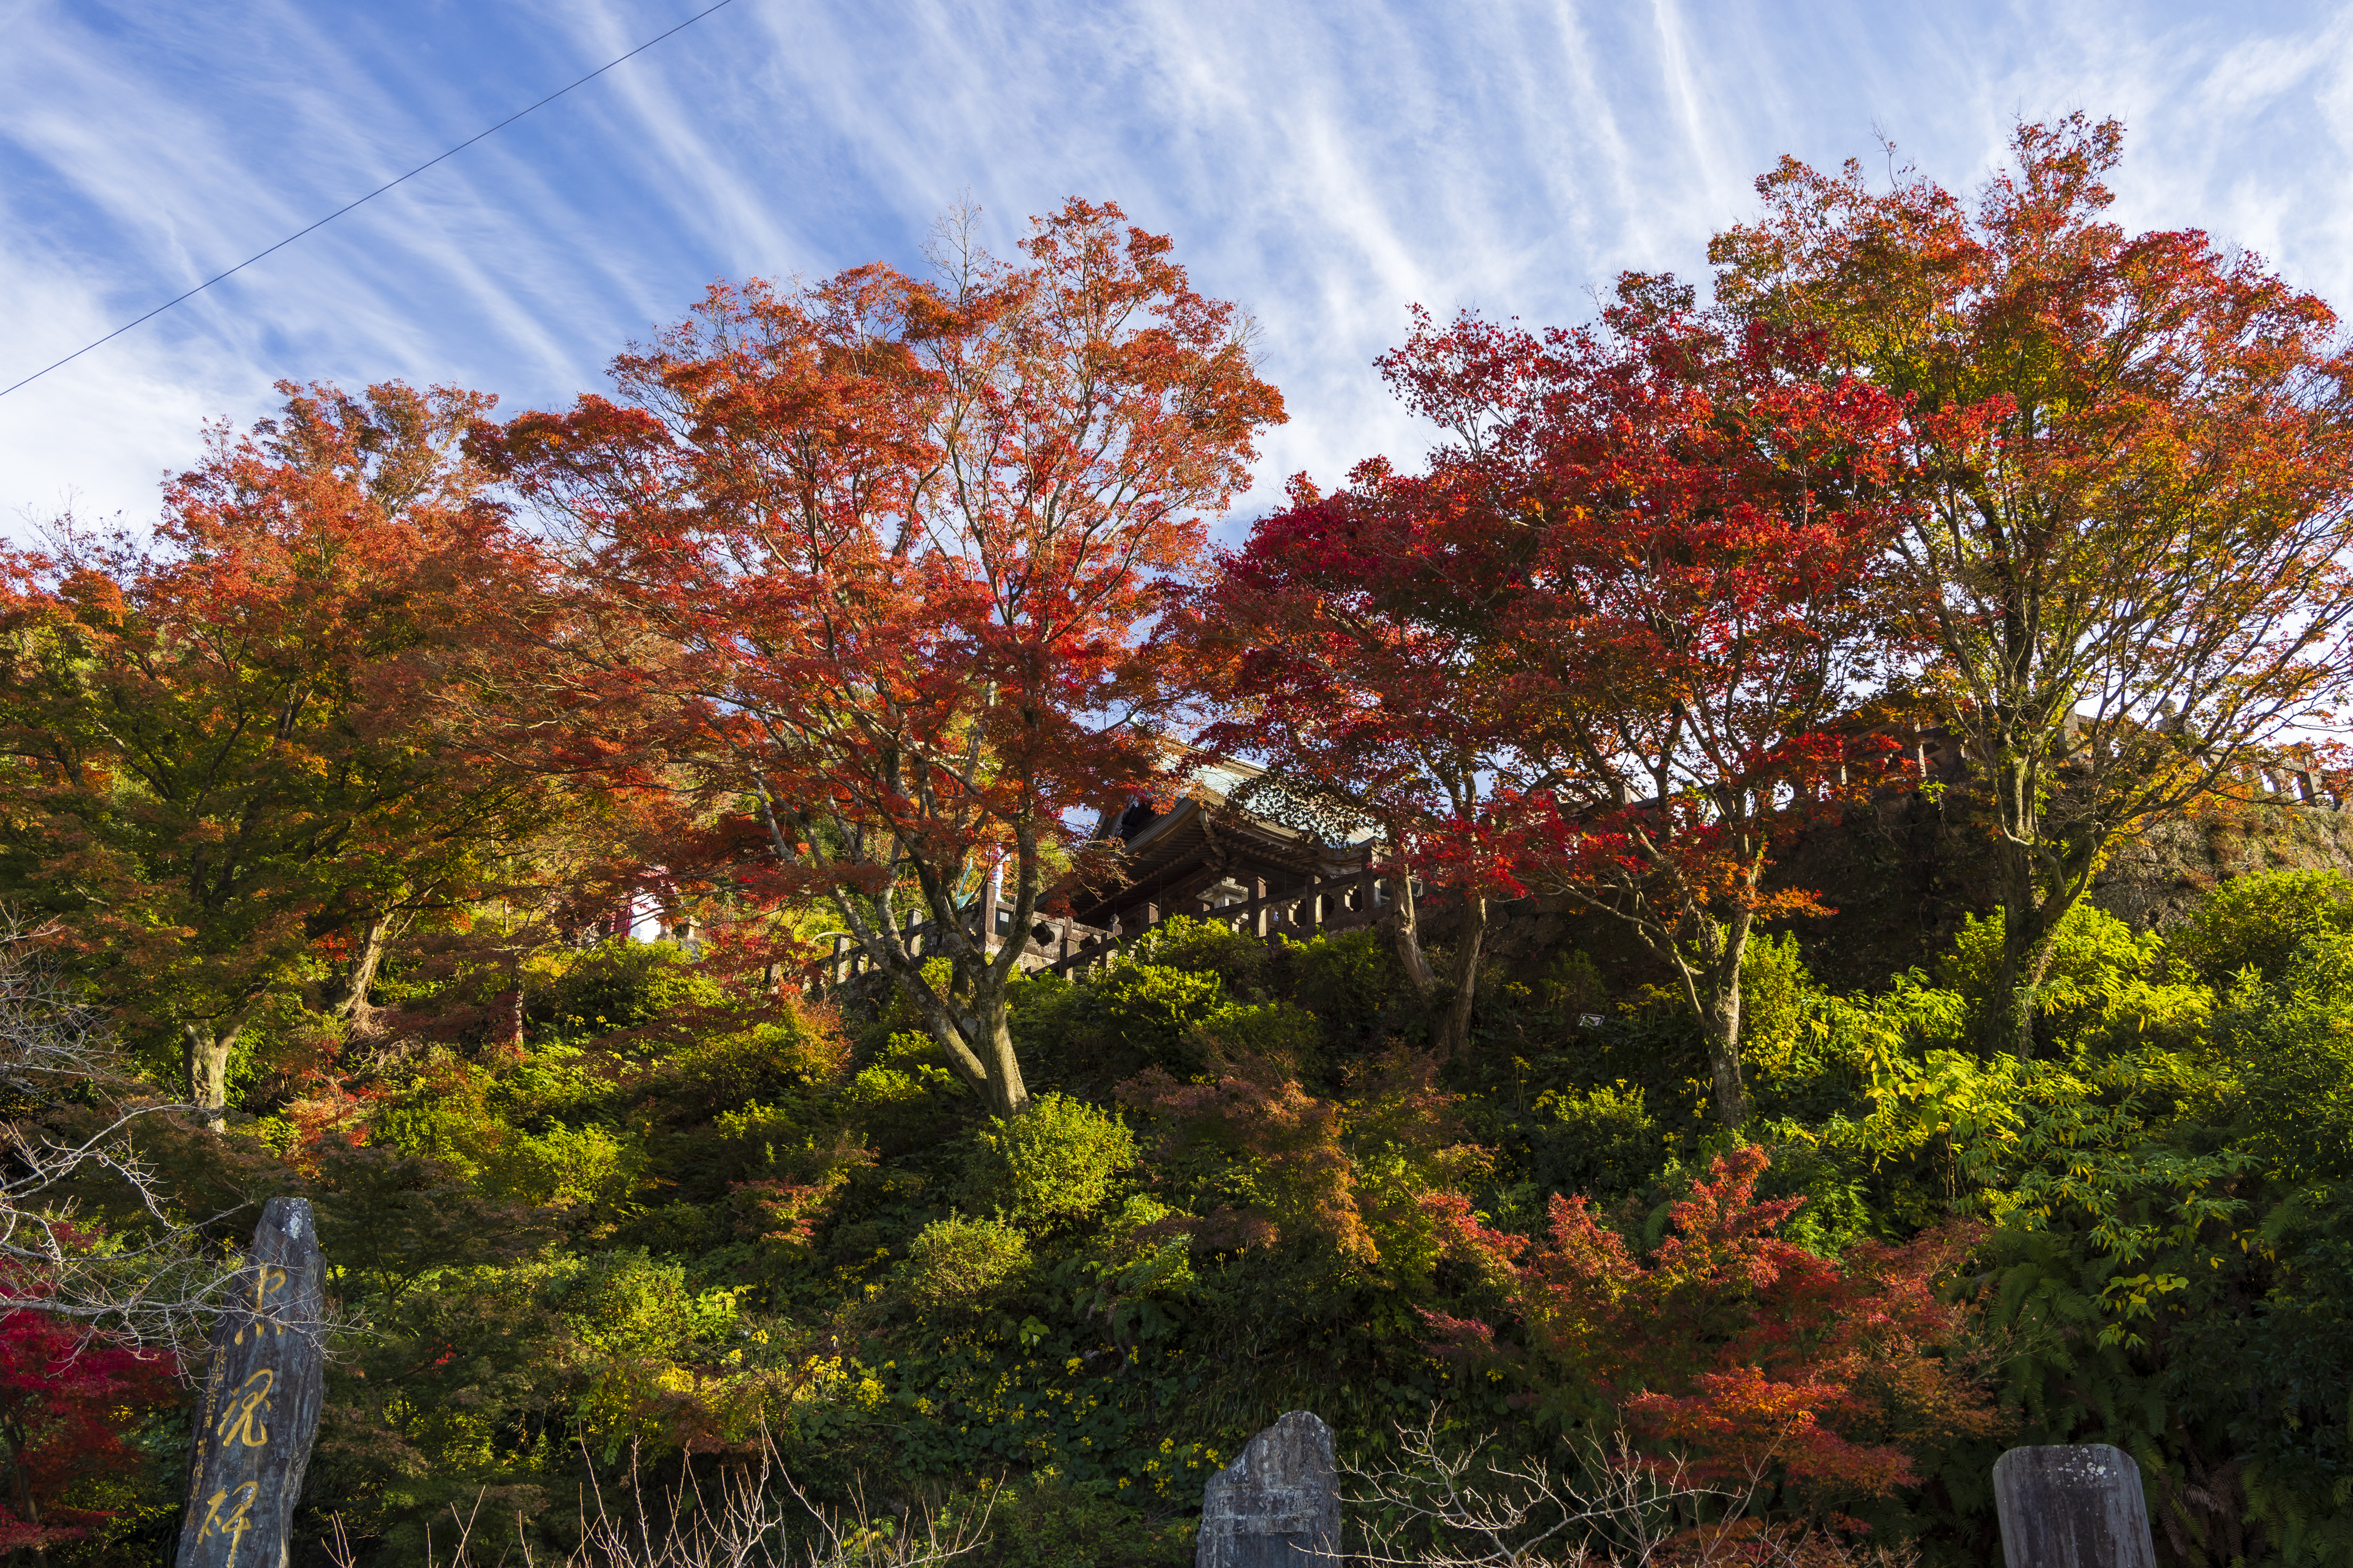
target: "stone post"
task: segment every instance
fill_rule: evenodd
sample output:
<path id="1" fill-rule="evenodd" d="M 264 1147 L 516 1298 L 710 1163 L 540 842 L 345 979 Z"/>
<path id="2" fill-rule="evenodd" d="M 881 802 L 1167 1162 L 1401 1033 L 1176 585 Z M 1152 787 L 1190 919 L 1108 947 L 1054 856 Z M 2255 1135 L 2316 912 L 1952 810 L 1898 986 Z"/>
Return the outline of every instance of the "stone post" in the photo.
<path id="1" fill-rule="evenodd" d="M 1312 1413 L 1293 1411 L 1251 1438 L 1239 1458 L 1207 1483 L 1195 1568 L 1337 1568 L 1341 1562 L 1341 1522 L 1332 1430 Z"/>
<path id="2" fill-rule="evenodd" d="M 175 1559 L 176 1568 L 281 1568 L 287 1557 L 289 1530 L 322 1410 L 323 1393 L 324 1267 L 308 1200 L 274 1197 L 265 1206 L 249 1258 L 213 1331 L 210 1373 L 195 1434 L 190 1489 Z"/>
<path id="3" fill-rule="evenodd" d="M 2126 1454 L 2109 1445 L 2025 1447 L 2006 1452 L 1996 1461 L 1993 1475 L 2006 1568 L 2155 1568 L 2154 1546 L 2137 1464 Z"/>

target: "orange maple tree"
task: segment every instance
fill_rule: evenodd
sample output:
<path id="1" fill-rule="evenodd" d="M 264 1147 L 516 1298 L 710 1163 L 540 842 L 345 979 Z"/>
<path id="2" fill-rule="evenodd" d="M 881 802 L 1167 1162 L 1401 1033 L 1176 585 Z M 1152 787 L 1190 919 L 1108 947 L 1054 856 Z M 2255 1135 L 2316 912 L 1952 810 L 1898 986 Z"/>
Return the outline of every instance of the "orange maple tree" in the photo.
<path id="1" fill-rule="evenodd" d="M 1567 1433 L 1597 1419 L 1621 1422 L 1693 1459 L 1696 1475 L 1742 1483 L 1786 1482 L 1826 1506 L 1884 1494 L 1919 1479 L 1915 1459 L 1938 1442 L 1990 1429 L 1989 1400 L 1947 1351 L 1959 1339 L 1965 1314 L 1939 1290 L 1976 1237 L 1970 1227 L 1948 1226 L 1900 1247 L 1858 1241 L 1831 1260 L 1777 1235 L 1804 1199 L 1758 1200 L 1755 1188 L 1770 1157 L 1753 1144 L 1719 1158 L 1669 1214 L 1667 1235 L 1644 1256 L 1578 1196 L 1550 1198 L 1548 1234 L 1541 1243 L 1486 1227 L 1459 1194 L 1426 1198 L 1453 1255 L 1474 1265 L 1501 1290 L 1509 1310 L 1495 1322 L 1429 1313 L 1443 1353 L 1501 1372 L 1521 1384 L 1520 1403 Z"/>
<path id="2" fill-rule="evenodd" d="M 387 942 L 406 923 L 458 910 L 484 891 L 491 860 L 546 820 L 550 802 L 528 776 L 484 759 L 452 733 L 443 692 L 480 639 L 500 637 L 532 558 L 456 444 L 490 399 L 445 388 L 421 393 L 395 382 L 356 395 L 286 384 L 283 410 L 243 435 L 215 428 L 202 463 L 166 485 L 164 517 L 152 540 L 61 531 L 49 552 L 0 552 L 0 897 L 46 918 L 136 1043 L 183 1054 L 190 1099 L 216 1127 L 227 1108 L 233 1055 L 264 1009 L 300 1000 L 344 1023 L 360 1015 Z"/>
<path id="3" fill-rule="evenodd" d="M 2104 217 L 2123 127 L 2078 114 L 2014 132 L 2011 163 L 1968 202 L 1906 167 L 1877 189 L 1856 162 L 1831 174 L 1788 158 L 1757 183 L 1764 214 L 1714 240 L 1719 299 L 1749 318 L 1819 337 L 1832 361 L 1902 400 L 1911 505 L 1886 559 L 1889 616 L 1934 649 L 1926 671 L 1989 798 L 2005 944 L 1983 1026 L 1985 1047 L 2032 1055 L 2039 986 L 2056 928 L 2116 842 L 2204 795 L 2242 792 L 2238 778 L 2329 718 L 2353 679 L 2353 356 L 2327 304 L 2194 229 L 2130 233 Z"/>
<path id="4" fill-rule="evenodd" d="M 744 827 L 739 897 L 820 898 L 922 1019 L 955 1070 L 1008 1116 L 1028 1101 L 1006 1018 L 1019 944 L 1082 835 L 1065 816 L 1158 786 L 1167 761 L 1159 732 L 1187 684 L 1170 647 L 1148 635 L 1167 602 L 1165 580 L 1194 567 L 1205 525 L 1245 481 L 1257 431 L 1282 417 L 1280 395 L 1254 373 L 1243 324 L 1231 306 L 1194 291 L 1166 238 L 1124 224 L 1119 208 L 1075 200 L 1032 226 L 1019 266 L 997 260 L 952 232 L 932 280 L 871 265 L 804 288 L 717 287 L 691 319 L 613 365 L 618 395 L 481 430 L 477 445 L 575 545 L 580 616 L 547 667 L 567 726 L 611 774 L 687 790 Z M 996 949 L 967 911 L 993 876 L 1013 940 Z"/>

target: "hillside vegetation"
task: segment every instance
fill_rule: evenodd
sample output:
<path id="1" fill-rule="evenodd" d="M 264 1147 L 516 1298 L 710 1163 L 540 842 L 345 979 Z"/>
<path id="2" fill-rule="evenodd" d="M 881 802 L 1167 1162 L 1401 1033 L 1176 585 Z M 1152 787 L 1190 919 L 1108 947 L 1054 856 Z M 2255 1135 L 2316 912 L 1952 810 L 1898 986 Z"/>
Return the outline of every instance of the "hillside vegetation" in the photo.
<path id="1" fill-rule="evenodd" d="M 813 284 L 724 286 L 570 409 L 496 419 L 484 394 L 298 385 L 252 430 L 216 429 L 148 534 L 59 529 L 0 564 L 0 1552 L 60 1565 L 169 1561 L 208 1324 L 263 1199 L 308 1197 L 332 1277 L 328 1396 L 295 1527 L 299 1564 L 723 1563 L 1185 1564 L 1205 1481 L 1282 1412 L 1314 1410 L 1338 1433 L 1359 1562 L 1818 1565 L 1992 1561 L 1994 1458 L 2018 1444 L 2113 1442 L 2138 1461 L 2167 1564 L 2345 1563 L 2353 1539 L 2353 895 L 2332 710 L 2353 681 L 2353 372 L 2328 307 L 2191 231 L 2128 235 L 2102 217 L 2122 130 L 2080 117 L 2017 132 L 2013 164 L 1966 202 L 1905 169 L 1885 188 L 1788 162 L 1759 182 L 1762 216 L 1715 239 L 1714 289 L 1630 273 L 1596 321 L 1569 330 L 1425 318 L 1380 369 L 1440 436 L 1418 468 L 1371 457 L 1328 490 L 1304 477 L 1229 551 L 1208 542 L 1282 410 L 1237 307 L 1197 293 L 1166 240 L 1074 198 L 1003 261 L 947 237 L 928 279 L 874 265 Z M 1121 887 L 1123 846 L 1092 827 L 1193 787 L 1213 754 L 1253 763 L 1247 808 L 1374 863 L 1388 897 L 1358 926 L 1263 940 L 1196 907 L 1064 978 L 987 936 L 1067 921 Z"/>

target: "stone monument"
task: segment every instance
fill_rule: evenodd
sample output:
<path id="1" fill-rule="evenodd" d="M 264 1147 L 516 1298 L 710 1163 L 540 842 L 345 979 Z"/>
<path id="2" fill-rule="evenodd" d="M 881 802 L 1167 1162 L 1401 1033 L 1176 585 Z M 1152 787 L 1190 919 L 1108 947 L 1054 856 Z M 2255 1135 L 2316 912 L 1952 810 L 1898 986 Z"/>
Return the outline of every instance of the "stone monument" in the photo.
<path id="1" fill-rule="evenodd" d="M 1238 1458 L 1208 1481 L 1205 1494 L 1196 1560 L 1197 1568 L 1337 1568 L 1341 1561 L 1341 1524 L 1334 1438 L 1329 1426 L 1310 1412 L 1292 1412 L 1252 1437 Z"/>
<path id="2" fill-rule="evenodd" d="M 286 1562 L 289 1528 L 321 1414 L 323 1393 L 324 1267 L 307 1199 L 269 1199 L 255 1233 L 252 1250 L 214 1330 L 209 1376 L 195 1434 L 190 1489 L 175 1560 L 176 1568 L 280 1568 Z"/>
<path id="3" fill-rule="evenodd" d="M 2128 1455 L 2109 1445 L 2023 1447 L 2000 1455 L 1993 1472 L 2003 1552 L 2008 1568 L 2155 1568 L 2154 1547 L 2138 1468 Z"/>

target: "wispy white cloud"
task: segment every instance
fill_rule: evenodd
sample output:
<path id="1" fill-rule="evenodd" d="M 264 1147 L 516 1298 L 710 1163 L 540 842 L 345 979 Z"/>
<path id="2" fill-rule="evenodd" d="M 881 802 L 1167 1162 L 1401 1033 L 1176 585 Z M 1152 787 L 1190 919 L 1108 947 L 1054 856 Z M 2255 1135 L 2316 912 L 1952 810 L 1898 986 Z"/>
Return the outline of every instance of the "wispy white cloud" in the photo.
<path id="1" fill-rule="evenodd" d="M 0 527 L 76 492 L 85 511 L 146 511 L 159 471 L 193 457 L 200 419 L 259 413 L 277 377 L 458 381 L 501 392 L 510 407 L 567 400 L 623 342 L 677 315 L 718 275 L 819 273 L 877 256 L 913 266 L 933 216 L 967 190 L 987 205 L 993 244 L 1071 193 L 1119 199 L 1139 222 L 1173 232 L 1198 282 L 1252 310 L 1293 421 L 1267 443 L 1265 479 L 1422 445 L 1370 369 L 1415 302 L 1559 321 L 1581 318 L 1620 268 L 1701 271 L 1707 234 L 1746 210 L 1748 180 L 1785 150 L 1815 162 L 1876 155 L 1875 132 L 1951 184 L 1979 178 L 2017 119 L 2080 109 L 2123 114 L 2135 129 L 2118 209 L 2129 224 L 2196 224 L 2263 251 L 2301 283 L 2353 300 L 2353 31 L 2330 7 L 2103 6 L 2097 14 L 1997 1 L 1974 6 L 1532 0 L 1469 8 L 1360 0 L 1337 5 L 740 0 L 685 34 L 0 405 Z M 682 18 L 693 0 L 523 0 L 369 13 L 310 0 L 174 6 L 0 0 L 0 383 L 58 355 Z"/>

